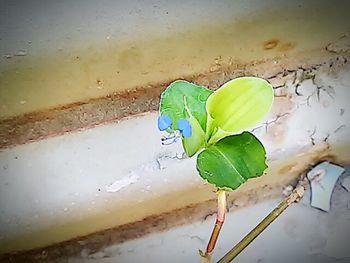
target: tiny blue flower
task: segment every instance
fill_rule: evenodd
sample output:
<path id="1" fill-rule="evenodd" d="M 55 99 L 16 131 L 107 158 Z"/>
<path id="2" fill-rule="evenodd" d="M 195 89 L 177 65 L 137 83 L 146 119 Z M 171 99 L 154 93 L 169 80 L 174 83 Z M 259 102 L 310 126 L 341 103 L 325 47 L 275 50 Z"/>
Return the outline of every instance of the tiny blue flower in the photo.
<path id="1" fill-rule="evenodd" d="M 178 139 L 182 136 L 186 138 L 191 136 L 192 134 L 192 129 L 191 125 L 188 120 L 184 119 L 181 119 L 177 121 L 177 130 L 173 130 L 171 127 L 173 123 L 172 119 L 168 116 L 167 115 L 163 115 L 158 117 L 158 129 L 161 131 L 166 131 L 168 134 L 162 137 L 161 140 L 163 145 L 169 145 L 178 141 Z"/>
<path id="2" fill-rule="evenodd" d="M 186 138 L 190 137 L 192 134 L 192 129 L 191 125 L 188 120 L 184 119 L 180 119 L 177 123 L 177 126 L 180 131 L 181 134 Z"/>
<path id="3" fill-rule="evenodd" d="M 158 117 L 158 128 L 161 132 L 162 131 L 166 130 L 172 126 L 172 121 L 170 117 L 166 115 L 162 115 Z"/>

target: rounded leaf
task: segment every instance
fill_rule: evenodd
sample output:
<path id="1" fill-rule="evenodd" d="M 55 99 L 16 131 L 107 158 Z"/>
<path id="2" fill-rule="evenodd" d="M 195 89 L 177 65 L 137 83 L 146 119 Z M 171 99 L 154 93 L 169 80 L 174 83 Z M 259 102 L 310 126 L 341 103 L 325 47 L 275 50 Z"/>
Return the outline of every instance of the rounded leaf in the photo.
<path id="1" fill-rule="evenodd" d="M 261 142 L 252 134 L 248 132 L 241 133 L 243 134 L 229 136 L 212 145 L 201 152 L 197 157 L 197 169 L 201 177 L 218 188 L 229 190 L 234 190 L 250 178 L 261 176 L 267 167 L 266 160 L 266 152 Z"/>

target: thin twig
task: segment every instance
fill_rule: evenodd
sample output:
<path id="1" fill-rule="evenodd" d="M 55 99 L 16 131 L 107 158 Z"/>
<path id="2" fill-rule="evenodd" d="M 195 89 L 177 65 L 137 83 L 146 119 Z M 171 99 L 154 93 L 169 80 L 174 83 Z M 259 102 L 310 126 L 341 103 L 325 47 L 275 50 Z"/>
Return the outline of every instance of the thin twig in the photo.
<path id="1" fill-rule="evenodd" d="M 298 185 L 291 194 L 287 197 L 267 216 L 249 233 L 236 245 L 223 257 L 217 263 L 229 263 L 257 237 L 260 234 L 278 217 L 281 213 L 293 203 L 299 200 L 304 195 L 305 189 L 303 185 Z"/>

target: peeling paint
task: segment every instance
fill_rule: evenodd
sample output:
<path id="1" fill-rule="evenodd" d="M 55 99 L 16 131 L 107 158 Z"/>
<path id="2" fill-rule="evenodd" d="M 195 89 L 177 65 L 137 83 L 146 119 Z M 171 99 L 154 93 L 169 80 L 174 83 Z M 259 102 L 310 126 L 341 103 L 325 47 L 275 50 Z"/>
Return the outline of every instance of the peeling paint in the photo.
<path id="1" fill-rule="evenodd" d="M 307 177 L 309 179 L 311 187 L 311 206 L 318 208 L 324 211 L 329 212 L 331 205 L 331 197 L 336 183 L 339 177 L 345 170 L 344 168 L 327 162 L 322 162 L 313 168 L 312 170 L 308 172 Z"/>
<path id="2" fill-rule="evenodd" d="M 128 186 L 129 185 L 136 183 L 139 179 L 140 178 L 139 176 L 135 174 L 131 174 L 131 175 L 121 178 L 123 179 L 117 180 L 110 185 L 106 187 L 106 191 L 110 193 L 113 193 L 118 191 Z"/>

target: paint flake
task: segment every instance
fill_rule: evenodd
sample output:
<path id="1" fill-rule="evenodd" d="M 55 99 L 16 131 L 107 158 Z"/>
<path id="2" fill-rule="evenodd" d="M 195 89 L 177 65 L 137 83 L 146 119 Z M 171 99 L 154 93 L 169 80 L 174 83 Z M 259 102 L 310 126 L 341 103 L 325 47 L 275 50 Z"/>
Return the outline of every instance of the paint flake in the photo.
<path id="1" fill-rule="evenodd" d="M 121 179 L 116 181 L 110 185 L 106 187 L 106 191 L 112 193 L 116 192 L 132 184 L 133 184 L 138 181 L 139 178 L 140 177 L 135 174 L 130 174 L 132 175 L 124 177 Z"/>
<path id="2" fill-rule="evenodd" d="M 331 197 L 336 183 L 339 177 L 345 170 L 344 168 L 327 162 L 323 162 L 316 166 L 307 174 L 307 179 L 308 177 L 311 187 L 311 206 L 320 209 L 324 211 L 329 212 L 331 204 Z"/>

